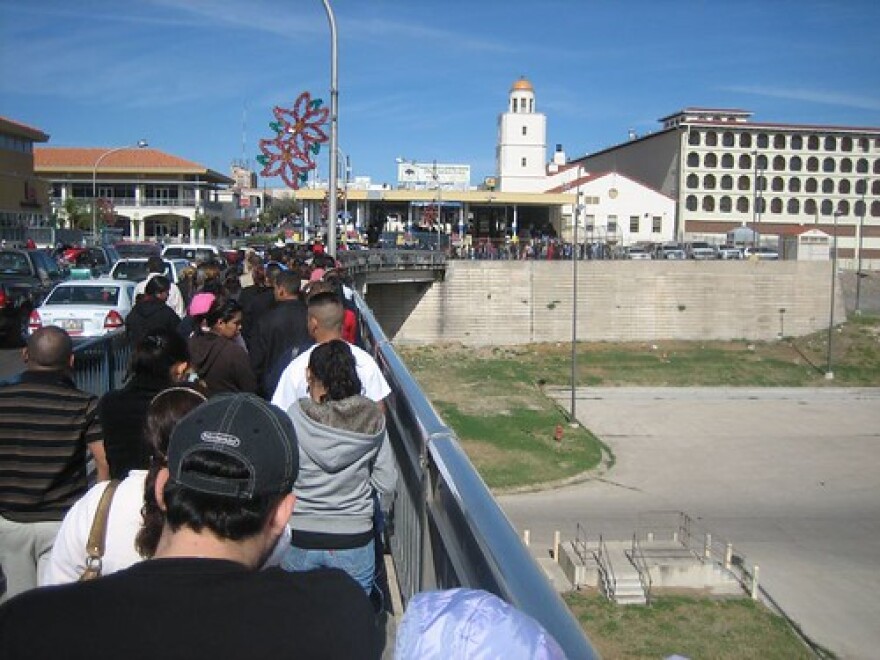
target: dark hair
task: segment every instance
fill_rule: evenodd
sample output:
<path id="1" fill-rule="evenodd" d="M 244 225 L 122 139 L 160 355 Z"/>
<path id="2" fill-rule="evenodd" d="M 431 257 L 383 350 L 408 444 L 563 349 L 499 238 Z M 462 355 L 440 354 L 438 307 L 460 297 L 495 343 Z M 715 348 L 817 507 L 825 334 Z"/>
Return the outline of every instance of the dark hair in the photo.
<path id="1" fill-rule="evenodd" d="M 357 373 L 356 362 L 350 347 L 345 341 L 335 339 L 319 345 L 311 352 L 308 366 L 314 378 L 321 382 L 327 390 L 326 399 L 337 401 L 362 393 L 362 384 Z"/>
<path id="2" fill-rule="evenodd" d="M 282 271 L 275 277 L 275 286 L 285 290 L 287 294 L 294 295 L 299 293 L 301 286 L 301 279 L 298 271 L 289 270 L 287 271 Z"/>
<path id="3" fill-rule="evenodd" d="M 173 387 L 162 391 L 154 397 L 149 406 L 146 419 L 145 440 L 150 447 L 152 456 L 150 467 L 145 479 L 144 504 L 141 510 L 143 522 L 135 540 L 135 548 L 142 557 L 149 558 L 155 553 L 164 523 L 165 517 L 155 497 L 155 484 L 158 473 L 166 464 L 167 449 L 172 431 L 177 421 L 206 400 L 205 396 L 196 390 L 188 387 Z"/>
<path id="4" fill-rule="evenodd" d="M 283 269 L 279 263 L 269 263 L 265 269 L 267 285 L 274 286 L 277 277 L 279 273 L 283 272 Z"/>
<path id="5" fill-rule="evenodd" d="M 219 538 L 237 541 L 259 534 L 277 505 L 287 494 L 262 495 L 246 500 L 203 493 L 187 488 L 169 479 L 164 490 L 166 508 L 165 515 L 166 522 L 173 532 L 185 527 L 199 532 L 206 528 Z M 251 475 L 240 461 L 224 453 L 211 450 L 195 450 L 183 460 L 181 470 L 196 472 L 207 478 L 246 479 Z"/>
<path id="6" fill-rule="evenodd" d="M 135 346 L 130 359 L 129 369 L 130 375 L 144 375 L 166 380 L 170 386 L 170 369 L 176 364 L 189 361 L 189 354 L 187 343 L 178 332 L 163 330 L 154 330 L 142 338 Z"/>
<path id="7" fill-rule="evenodd" d="M 154 273 L 163 273 L 165 270 L 165 263 L 161 256 L 152 255 L 147 260 L 147 268 L 149 272 Z"/>
<path id="8" fill-rule="evenodd" d="M 170 283 L 169 279 L 161 275 L 156 275 L 149 279 L 146 284 L 144 291 L 146 295 L 153 296 L 170 291 Z"/>
<path id="9" fill-rule="evenodd" d="M 242 311 L 241 305 L 234 299 L 228 298 L 221 296 L 216 296 L 209 309 L 202 317 L 205 323 L 208 327 L 212 327 L 221 321 L 228 321 L 237 313 Z"/>
<path id="10" fill-rule="evenodd" d="M 217 292 L 221 287 L 221 268 L 219 263 L 215 260 L 212 260 L 199 263 L 196 267 L 195 279 L 198 290 L 202 292 Z"/>

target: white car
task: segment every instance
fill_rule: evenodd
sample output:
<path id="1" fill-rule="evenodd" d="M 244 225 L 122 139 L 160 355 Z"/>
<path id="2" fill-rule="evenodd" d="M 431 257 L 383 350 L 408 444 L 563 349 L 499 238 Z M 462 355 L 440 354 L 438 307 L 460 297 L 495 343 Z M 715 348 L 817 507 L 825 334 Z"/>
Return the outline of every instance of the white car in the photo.
<path id="1" fill-rule="evenodd" d="M 686 254 L 682 246 L 676 243 L 666 243 L 657 248 L 657 259 L 674 260 L 683 260 L 686 258 Z"/>
<path id="2" fill-rule="evenodd" d="M 27 331 L 30 335 L 42 327 L 55 326 L 62 328 L 73 338 L 88 338 L 101 336 L 124 327 L 124 321 L 134 304 L 135 282 L 120 280 L 97 279 L 66 281 L 58 284 L 50 293 L 40 306 L 31 312 Z"/>
<path id="3" fill-rule="evenodd" d="M 743 257 L 741 249 L 735 246 L 729 245 L 723 245 L 718 248 L 717 257 L 718 259 L 727 260 L 741 260 Z"/>
<path id="4" fill-rule="evenodd" d="M 147 258 L 124 258 L 115 263 L 109 275 L 110 279 L 131 281 L 136 283 L 145 280 L 148 274 L 147 263 Z M 180 272 L 191 264 L 187 259 L 163 259 L 165 266 L 165 270 L 163 274 L 172 282 L 176 284 L 180 281 Z"/>
<path id="5" fill-rule="evenodd" d="M 163 259 L 184 259 L 194 264 L 207 261 L 217 261 L 225 264 L 225 258 L 217 246 L 206 244 L 174 244 L 165 247 L 162 253 Z"/>
<path id="6" fill-rule="evenodd" d="M 645 248 L 636 246 L 632 246 L 627 248 L 625 254 L 625 258 L 631 260 L 649 260 L 652 258 L 650 253 Z"/>

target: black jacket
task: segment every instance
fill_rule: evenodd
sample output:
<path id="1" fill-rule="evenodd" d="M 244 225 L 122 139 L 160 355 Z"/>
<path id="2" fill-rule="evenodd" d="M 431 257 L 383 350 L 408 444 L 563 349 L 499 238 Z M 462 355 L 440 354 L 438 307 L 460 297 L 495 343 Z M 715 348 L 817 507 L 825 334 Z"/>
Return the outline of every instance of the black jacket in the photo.
<path id="1" fill-rule="evenodd" d="M 263 379 L 283 354 L 290 353 L 291 349 L 311 342 L 307 327 L 307 307 L 301 300 L 286 300 L 279 302 L 260 319 L 251 338 L 250 351 L 251 364 L 259 382 L 263 387 L 266 394 L 272 395 Z"/>
<path id="2" fill-rule="evenodd" d="M 170 333 L 176 331 L 180 322 L 180 318 L 166 303 L 151 297 L 147 297 L 136 303 L 128 315 L 125 322 L 130 342 L 135 345 L 144 337 L 155 331 L 162 330 Z"/>

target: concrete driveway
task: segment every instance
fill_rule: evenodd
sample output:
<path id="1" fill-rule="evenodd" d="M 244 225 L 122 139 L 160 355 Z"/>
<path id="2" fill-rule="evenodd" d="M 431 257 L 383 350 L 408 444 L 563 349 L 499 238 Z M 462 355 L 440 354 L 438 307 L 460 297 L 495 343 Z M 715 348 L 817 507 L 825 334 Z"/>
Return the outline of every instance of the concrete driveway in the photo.
<path id="1" fill-rule="evenodd" d="M 518 530 L 529 529 L 536 554 L 551 546 L 554 530 L 561 530 L 563 539 L 574 537 L 577 522 L 585 526 L 591 537 L 626 538 L 656 510 L 682 510 L 745 553 L 748 564 L 759 564 L 762 584 L 775 601 L 811 638 L 845 658 L 880 658 L 880 389 L 581 388 L 577 394 L 577 418 L 610 446 L 617 460 L 610 472 L 589 481 L 549 492 L 500 496 L 499 502 Z M 552 393 L 566 409 L 570 401 L 570 391 Z"/>

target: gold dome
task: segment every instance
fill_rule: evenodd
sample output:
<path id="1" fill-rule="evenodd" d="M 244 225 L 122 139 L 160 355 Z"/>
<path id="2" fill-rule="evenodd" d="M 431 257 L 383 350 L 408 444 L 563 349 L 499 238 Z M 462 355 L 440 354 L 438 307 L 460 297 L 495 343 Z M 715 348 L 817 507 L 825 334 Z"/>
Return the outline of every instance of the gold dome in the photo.
<path id="1" fill-rule="evenodd" d="M 534 92 L 534 89 L 531 83 L 523 76 L 512 84 L 511 92 L 516 91 L 525 91 Z"/>

